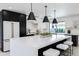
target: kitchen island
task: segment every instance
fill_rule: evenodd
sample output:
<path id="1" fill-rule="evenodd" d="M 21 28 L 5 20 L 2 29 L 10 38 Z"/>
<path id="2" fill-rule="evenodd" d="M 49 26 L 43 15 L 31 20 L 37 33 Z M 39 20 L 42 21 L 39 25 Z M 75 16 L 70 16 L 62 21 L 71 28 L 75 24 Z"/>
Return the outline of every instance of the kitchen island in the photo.
<path id="1" fill-rule="evenodd" d="M 44 38 L 39 35 L 35 35 L 35 36 L 24 37 L 16 38 L 12 38 L 10 41 L 10 55 L 13 56 L 38 56 L 39 54 L 38 55 L 38 50 L 44 47 L 48 46 L 52 44 L 54 44 L 60 41 L 67 39 L 71 39 L 71 36 L 63 35 L 56 35 L 58 36 L 54 35 L 50 36 L 51 37 L 46 37 Z"/>

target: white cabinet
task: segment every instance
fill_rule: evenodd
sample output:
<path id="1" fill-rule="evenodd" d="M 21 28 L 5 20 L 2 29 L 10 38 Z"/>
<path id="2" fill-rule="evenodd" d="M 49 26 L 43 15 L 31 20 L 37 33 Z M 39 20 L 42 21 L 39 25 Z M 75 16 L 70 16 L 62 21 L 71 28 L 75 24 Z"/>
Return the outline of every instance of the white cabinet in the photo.
<path id="1" fill-rule="evenodd" d="M 19 37 L 19 22 L 13 22 L 7 21 L 3 21 L 3 47 L 4 51 L 6 51 L 10 50 L 10 40 L 11 38 L 15 38 Z"/>

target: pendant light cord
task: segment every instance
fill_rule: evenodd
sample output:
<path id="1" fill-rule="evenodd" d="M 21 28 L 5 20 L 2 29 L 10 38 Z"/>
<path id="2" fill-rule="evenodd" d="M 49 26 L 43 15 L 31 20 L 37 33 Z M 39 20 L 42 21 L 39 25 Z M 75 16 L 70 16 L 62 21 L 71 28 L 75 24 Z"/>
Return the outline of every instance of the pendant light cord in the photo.
<path id="1" fill-rule="evenodd" d="M 31 13 L 32 11 L 32 2 L 31 4 Z"/>
<path id="2" fill-rule="evenodd" d="M 54 18 L 56 18 L 56 10 L 54 10 Z"/>
<path id="3" fill-rule="evenodd" d="M 47 6 L 45 6 L 45 16 L 47 16 Z"/>

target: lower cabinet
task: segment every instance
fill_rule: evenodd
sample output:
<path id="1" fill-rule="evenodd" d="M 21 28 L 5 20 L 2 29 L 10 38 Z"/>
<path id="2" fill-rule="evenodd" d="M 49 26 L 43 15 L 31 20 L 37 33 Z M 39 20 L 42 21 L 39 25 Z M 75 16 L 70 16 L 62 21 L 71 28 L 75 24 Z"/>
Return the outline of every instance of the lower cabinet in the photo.
<path id="1" fill-rule="evenodd" d="M 78 35 L 72 35 L 73 46 L 78 46 Z"/>

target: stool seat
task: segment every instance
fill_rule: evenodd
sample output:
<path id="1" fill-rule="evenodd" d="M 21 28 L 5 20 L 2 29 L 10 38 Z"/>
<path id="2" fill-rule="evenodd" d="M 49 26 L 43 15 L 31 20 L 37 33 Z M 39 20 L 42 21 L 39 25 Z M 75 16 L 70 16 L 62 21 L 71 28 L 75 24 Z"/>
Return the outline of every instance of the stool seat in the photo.
<path id="1" fill-rule="evenodd" d="M 74 43 L 71 41 L 65 41 L 64 44 L 68 45 L 72 45 Z"/>
<path id="2" fill-rule="evenodd" d="M 62 44 L 58 44 L 56 47 L 63 50 L 66 50 L 70 47 L 68 45 Z"/>
<path id="3" fill-rule="evenodd" d="M 50 49 L 47 50 L 43 52 L 43 55 L 46 56 L 56 56 L 60 55 L 60 51 L 55 49 L 50 48 Z"/>

